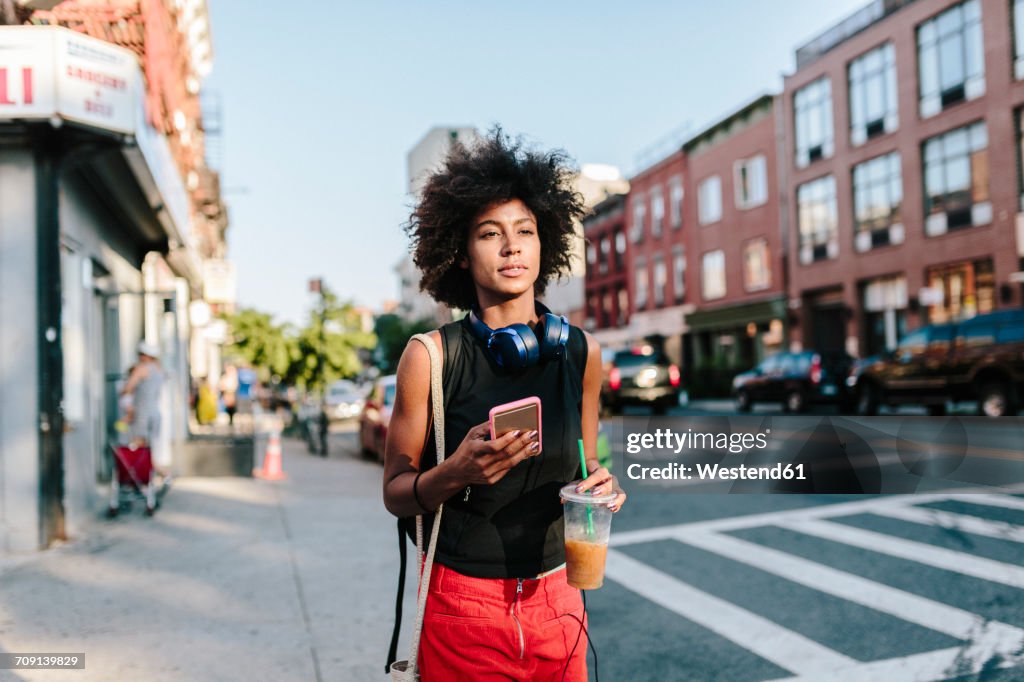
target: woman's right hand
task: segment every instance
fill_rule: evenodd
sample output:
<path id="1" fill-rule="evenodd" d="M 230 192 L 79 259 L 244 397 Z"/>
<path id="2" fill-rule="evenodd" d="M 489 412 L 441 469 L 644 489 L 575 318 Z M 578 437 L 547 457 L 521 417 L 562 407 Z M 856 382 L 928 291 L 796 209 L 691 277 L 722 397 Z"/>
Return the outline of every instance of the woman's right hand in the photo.
<path id="1" fill-rule="evenodd" d="M 540 448 L 537 431 L 522 432 L 514 431 L 493 440 L 485 440 L 491 431 L 488 421 L 471 428 L 455 452 L 445 459 L 443 468 L 448 469 L 449 474 L 462 485 L 494 484 L 499 481 L 515 466 L 527 458 L 538 454 Z"/>

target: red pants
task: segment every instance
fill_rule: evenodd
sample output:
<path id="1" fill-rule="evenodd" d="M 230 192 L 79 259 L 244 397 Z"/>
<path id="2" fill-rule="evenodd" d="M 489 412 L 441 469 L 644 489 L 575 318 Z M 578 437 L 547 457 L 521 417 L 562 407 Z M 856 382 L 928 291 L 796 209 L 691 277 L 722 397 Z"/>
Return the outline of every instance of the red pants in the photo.
<path id="1" fill-rule="evenodd" d="M 419 656 L 420 675 L 423 682 L 458 680 L 485 681 L 538 681 L 542 680 L 587 682 L 586 660 L 587 638 L 581 627 L 586 622 L 580 591 L 567 585 L 564 568 L 540 579 L 493 579 L 469 577 L 436 563 L 432 572 L 423 625 Z"/>

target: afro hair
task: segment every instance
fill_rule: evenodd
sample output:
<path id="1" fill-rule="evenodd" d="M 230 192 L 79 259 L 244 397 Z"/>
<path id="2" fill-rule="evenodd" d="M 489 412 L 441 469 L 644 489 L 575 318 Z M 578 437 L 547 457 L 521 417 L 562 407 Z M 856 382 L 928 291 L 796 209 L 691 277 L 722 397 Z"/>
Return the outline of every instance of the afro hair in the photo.
<path id="1" fill-rule="evenodd" d="M 576 170 L 564 151 L 556 150 L 544 153 L 524 148 L 521 138 L 511 139 L 498 127 L 469 147 L 455 140 L 441 167 L 427 178 L 419 200 L 404 230 L 410 236 L 413 261 L 422 273 L 420 288 L 435 300 L 451 307 L 465 310 L 477 305 L 477 294 L 469 271 L 457 265 L 466 254 L 470 225 L 479 214 L 494 205 L 515 199 L 522 201 L 535 216 L 540 244 L 540 267 L 534 287 L 535 295 L 542 296 L 550 280 L 569 274 L 575 236 L 574 221 L 584 215 L 582 196 L 572 188 Z"/>

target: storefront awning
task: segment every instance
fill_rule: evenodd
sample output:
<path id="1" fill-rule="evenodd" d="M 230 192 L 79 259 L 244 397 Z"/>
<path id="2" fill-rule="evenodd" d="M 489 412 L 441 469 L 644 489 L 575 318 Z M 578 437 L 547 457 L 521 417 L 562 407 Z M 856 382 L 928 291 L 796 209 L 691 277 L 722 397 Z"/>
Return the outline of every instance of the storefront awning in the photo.
<path id="1" fill-rule="evenodd" d="M 786 312 L 786 305 L 785 298 L 781 296 L 777 298 L 707 310 L 699 310 L 688 315 L 686 320 L 691 332 L 718 330 L 727 328 L 742 327 L 751 322 L 767 322 L 773 319 L 784 319 Z"/>

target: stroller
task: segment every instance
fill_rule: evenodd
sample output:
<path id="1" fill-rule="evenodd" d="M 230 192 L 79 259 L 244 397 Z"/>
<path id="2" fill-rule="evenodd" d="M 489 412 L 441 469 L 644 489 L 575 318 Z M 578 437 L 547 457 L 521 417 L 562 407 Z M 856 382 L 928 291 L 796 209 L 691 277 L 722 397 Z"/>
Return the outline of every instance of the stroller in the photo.
<path id="1" fill-rule="evenodd" d="M 159 494 L 154 480 L 151 450 L 147 444 L 137 447 L 130 445 L 113 444 L 109 447 L 113 455 L 114 469 L 112 473 L 109 505 L 107 511 L 107 518 L 115 518 L 123 506 L 130 508 L 134 500 L 141 499 L 145 501 L 145 514 L 151 517 L 156 511 Z"/>

